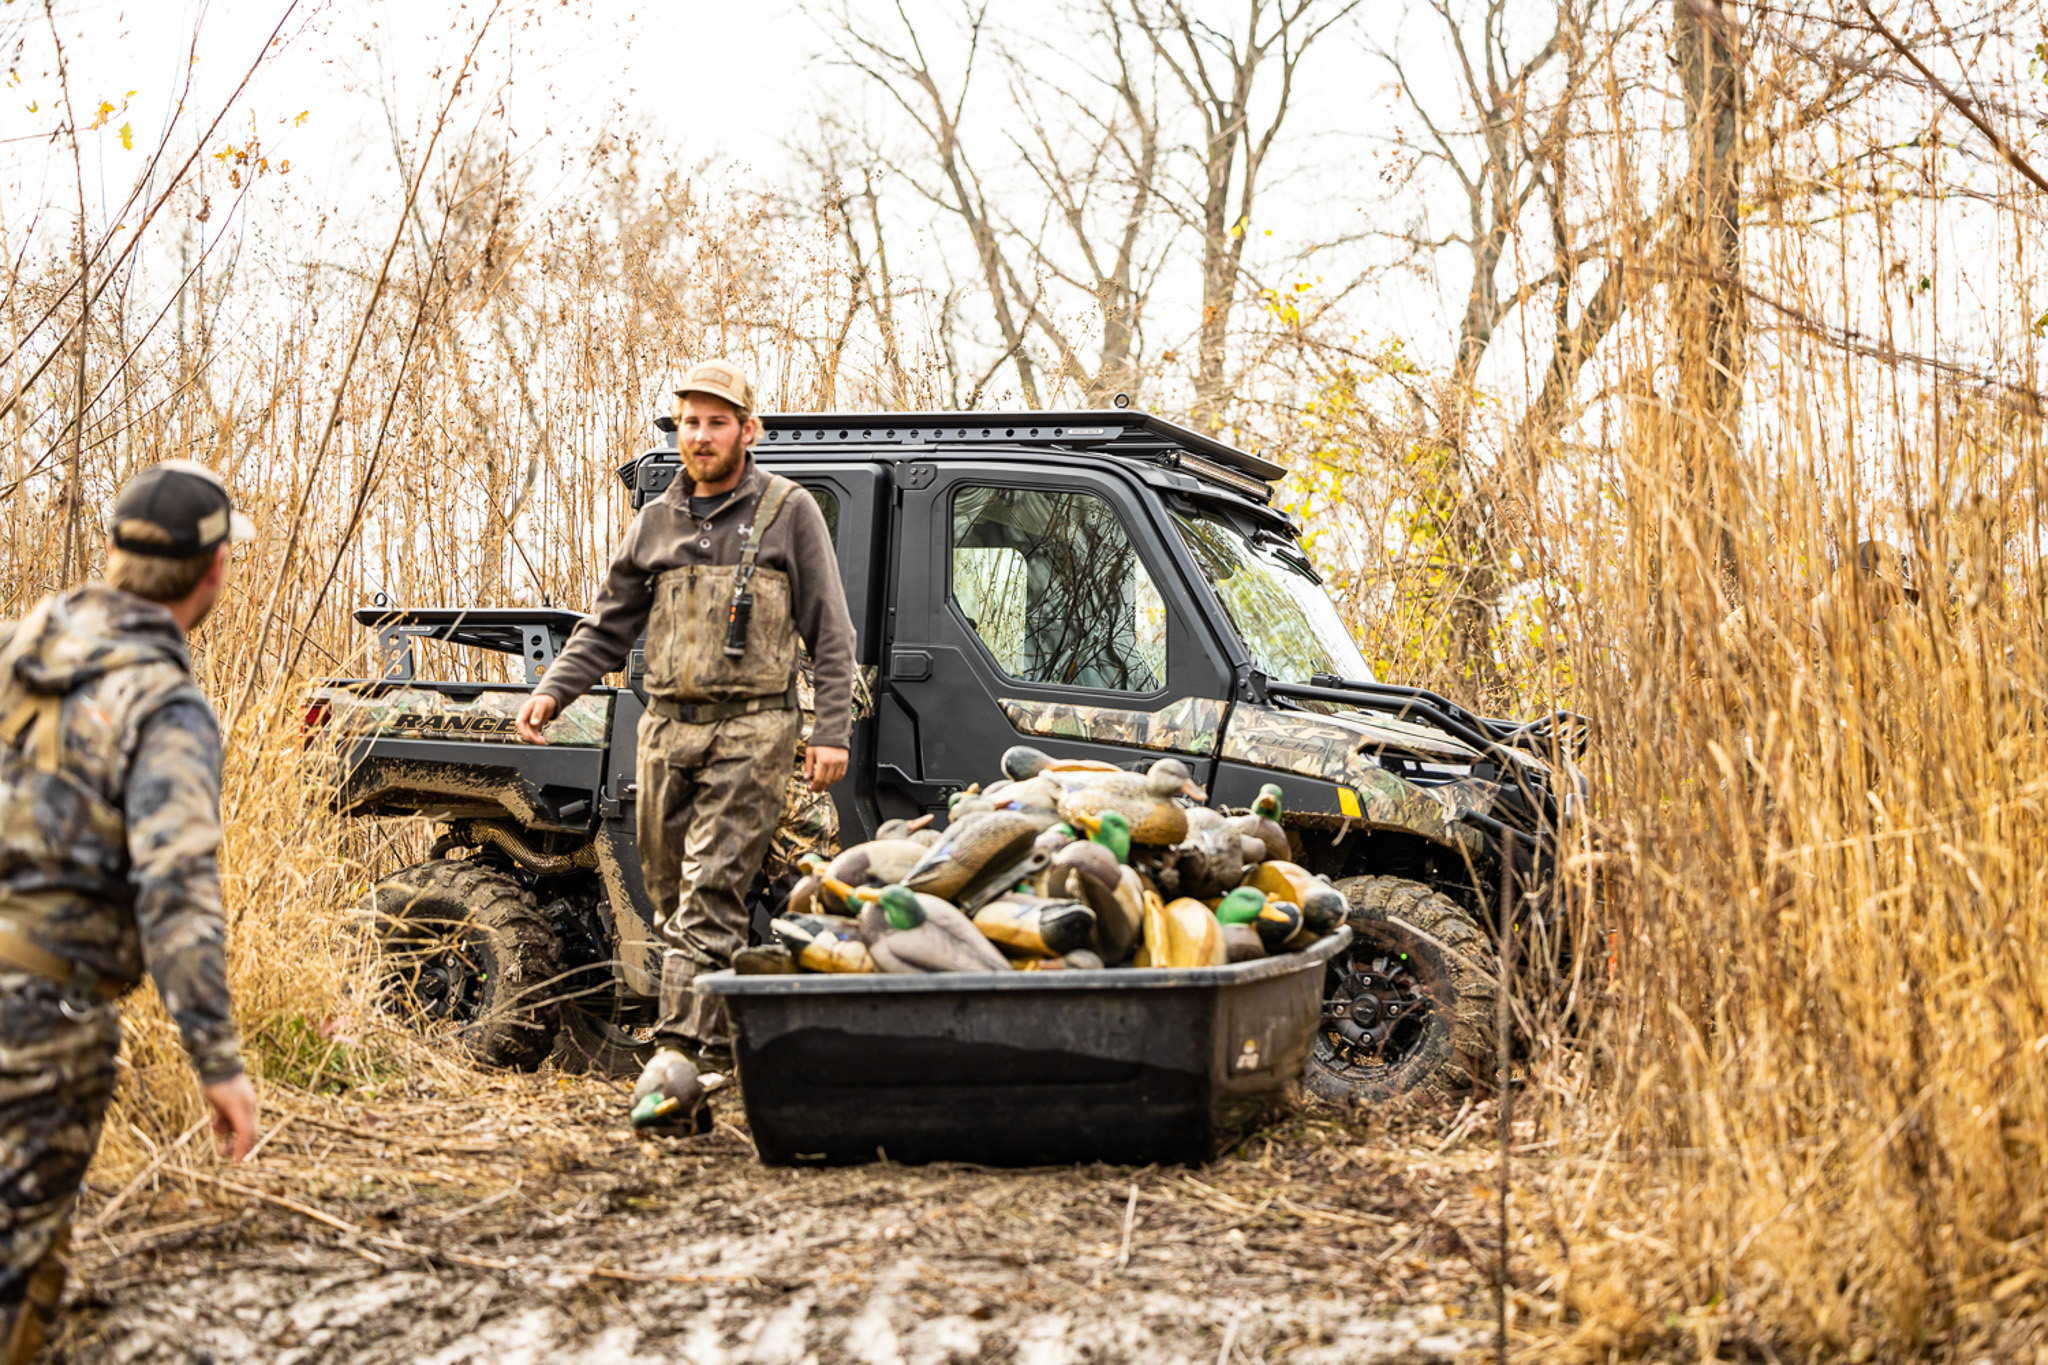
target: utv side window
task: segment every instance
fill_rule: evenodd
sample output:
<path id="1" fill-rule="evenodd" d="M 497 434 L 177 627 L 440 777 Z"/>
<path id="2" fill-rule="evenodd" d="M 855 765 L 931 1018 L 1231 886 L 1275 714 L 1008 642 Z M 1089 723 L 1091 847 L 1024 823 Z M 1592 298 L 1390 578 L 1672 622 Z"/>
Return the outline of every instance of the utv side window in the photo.
<path id="1" fill-rule="evenodd" d="M 955 493 L 952 506 L 951 594 L 1004 674 L 1018 681 L 1142 693 L 1164 687 L 1166 667 L 1165 604 L 1111 506 L 1095 494 L 968 486 Z"/>
<path id="2" fill-rule="evenodd" d="M 839 524 L 839 499 L 830 487 L 816 484 L 805 484 L 805 488 L 811 495 L 819 508 L 827 526 L 829 538 L 836 549 Z"/>

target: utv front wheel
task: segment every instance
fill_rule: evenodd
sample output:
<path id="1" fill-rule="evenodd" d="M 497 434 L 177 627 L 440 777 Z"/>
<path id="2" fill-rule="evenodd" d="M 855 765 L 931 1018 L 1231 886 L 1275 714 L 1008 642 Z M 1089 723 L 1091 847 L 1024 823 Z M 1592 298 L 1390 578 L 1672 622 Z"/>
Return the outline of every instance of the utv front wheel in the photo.
<path id="1" fill-rule="evenodd" d="M 1358 877 L 1335 883 L 1348 900 L 1352 945 L 1331 964 L 1321 1020 L 1305 1079 L 1310 1091 L 1331 1100 L 1382 1101 L 1407 1094 L 1440 1099 L 1468 1086 L 1471 1066 L 1489 1055 L 1494 1028 L 1495 986 L 1484 960 L 1489 946 L 1470 916 L 1451 900 L 1423 884 L 1390 877 Z"/>
<path id="2" fill-rule="evenodd" d="M 401 870 L 376 885 L 373 899 L 385 957 L 384 979 L 393 1005 L 422 1024 L 453 1023 L 456 1037 L 475 1058 L 486 1065 L 533 1070 L 549 1055 L 558 1029 L 558 1010 L 551 997 L 558 989 L 559 949 L 553 928 L 541 914 L 531 894 L 515 877 L 478 860 L 434 860 Z"/>

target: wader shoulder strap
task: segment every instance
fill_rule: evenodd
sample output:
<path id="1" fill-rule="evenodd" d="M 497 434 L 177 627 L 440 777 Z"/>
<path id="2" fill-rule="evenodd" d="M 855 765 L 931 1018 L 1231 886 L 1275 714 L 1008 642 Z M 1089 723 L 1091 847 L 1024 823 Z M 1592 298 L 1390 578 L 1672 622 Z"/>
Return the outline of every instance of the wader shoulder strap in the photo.
<path id="1" fill-rule="evenodd" d="M 0 719 L 0 744 L 11 748 L 19 743 L 24 732 L 33 729 L 32 742 L 37 770 L 45 775 L 59 771 L 62 745 L 60 721 L 63 696 L 50 694 L 29 694 L 21 699 L 13 709 Z"/>
<path id="2" fill-rule="evenodd" d="M 735 575 L 735 592 L 743 590 L 753 575 L 760 546 L 769 528 L 789 496 L 798 486 L 795 482 L 779 475 L 770 475 L 767 485 L 760 499 L 749 536 L 744 546 Z"/>

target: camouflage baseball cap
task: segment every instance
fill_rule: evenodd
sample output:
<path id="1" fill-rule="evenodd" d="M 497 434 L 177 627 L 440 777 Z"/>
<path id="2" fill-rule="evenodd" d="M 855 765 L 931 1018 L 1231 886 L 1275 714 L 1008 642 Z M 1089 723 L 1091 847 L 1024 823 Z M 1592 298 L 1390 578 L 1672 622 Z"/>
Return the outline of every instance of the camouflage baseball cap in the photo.
<path id="1" fill-rule="evenodd" d="M 189 459 L 170 459 L 148 467 L 129 480 L 117 497 L 108 528 L 115 547 L 129 553 L 157 558 L 188 558 L 203 554 L 226 542 L 240 542 L 254 538 L 254 526 L 245 515 L 235 509 L 225 483 L 212 471 Z"/>
<path id="2" fill-rule="evenodd" d="M 754 395 L 750 384 L 738 367 L 723 359 L 715 359 L 700 362 L 690 368 L 674 394 L 679 398 L 695 393 L 718 398 L 732 405 L 744 416 L 753 414 L 755 410 Z"/>

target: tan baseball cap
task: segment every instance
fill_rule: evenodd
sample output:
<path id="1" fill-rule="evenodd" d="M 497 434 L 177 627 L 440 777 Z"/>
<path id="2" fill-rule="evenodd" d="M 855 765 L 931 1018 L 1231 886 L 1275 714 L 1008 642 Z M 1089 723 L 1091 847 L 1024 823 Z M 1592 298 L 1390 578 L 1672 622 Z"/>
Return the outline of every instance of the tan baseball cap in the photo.
<path id="1" fill-rule="evenodd" d="M 755 402 L 751 385 L 738 367 L 723 359 L 714 359 L 700 362 L 689 369 L 674 394 L 679 398 L 695 393 L 715 397 L 733 405 L 744 417 L 755 412 Z"/>

